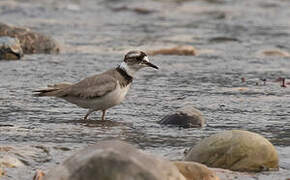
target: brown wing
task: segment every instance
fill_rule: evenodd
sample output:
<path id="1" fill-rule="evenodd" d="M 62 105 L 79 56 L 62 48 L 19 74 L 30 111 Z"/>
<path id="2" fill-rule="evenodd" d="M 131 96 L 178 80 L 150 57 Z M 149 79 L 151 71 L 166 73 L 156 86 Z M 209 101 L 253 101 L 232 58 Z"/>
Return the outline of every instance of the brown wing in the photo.
<path id="1" fill-rule="evenodd" d="M 117 81 L 114 77 L 107 73 L 103 73 L 103 74 L 92 76 L 85 79 L 71 86 L 60 91 L 57 96 L 60 97 L 64 97 L 69 96 L 73 97 L 92 98 L 103 96 L 108 93 L 115 89 L 116 85 L 117 85 Z"/>

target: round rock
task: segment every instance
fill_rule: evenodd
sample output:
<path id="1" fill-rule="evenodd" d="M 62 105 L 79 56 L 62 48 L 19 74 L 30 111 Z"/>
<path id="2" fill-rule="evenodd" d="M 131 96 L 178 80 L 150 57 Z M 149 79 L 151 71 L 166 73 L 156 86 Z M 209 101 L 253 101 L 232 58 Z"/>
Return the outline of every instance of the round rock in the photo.
<path id="1" fill-rule="evenodd" d="M 145 153 L 124 142 L 118 141 L 104 141 L 88 147 L 76 153 L 63 162 L 62 164 L 51 170 L 48 173 L 44 178 L 44 180 L 93 180 L 97 179 L 110 180 L 186 180 L 183 176 L 171 162 L 164 159 L 152 156 Z"/>
<path id="2" fill-rule="evenodd" d="M 19 40 L 15 38 L 7 37 L 9 36 L 3 36 L 5 37 L 0 37 L 0 60 L 16 60 L 20 59 L 23 55 L 23 53 Z"/>
<path id="3" fill-rule="evenodd" d="M 206 122 L 201 111 L 200 111 L 193 106 L 192 105 L 188 105 L 184 107 L 177 110 L 177 112 L 173 114 L 165 116 L 164 118 L 159 121 L 160 124 L 165 125 L 172 125 L 185 128 L 199 127 L 203 127 Z"/>
<path id="4" fill-rule="evenodd" d="M 265 138 L 258 134 L 246 131 L 238 130 L 233 130 L 216 134 L 204 139 L 192 148 L 187 154 L 185 158 L 186 161 L 192 161 L 199 162 L 206 165 L 210 167 L 214 167 L 233 170 L 236 171 L 254 171 L 273 170 L 277 170 L 279 166 L 279 161 L 277 152 L 272 144 Z"/>

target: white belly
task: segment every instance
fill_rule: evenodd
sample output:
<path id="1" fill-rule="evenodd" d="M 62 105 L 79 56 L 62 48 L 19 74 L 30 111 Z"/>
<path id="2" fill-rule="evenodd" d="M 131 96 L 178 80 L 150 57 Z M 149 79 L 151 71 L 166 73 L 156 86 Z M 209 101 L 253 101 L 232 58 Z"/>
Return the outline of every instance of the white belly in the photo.
<path id="1" fill-rule="evenodd" d="M 105 95 L 100 97 L 88 99 L 77 97 L 65 97 L 64 99 L 80 107 L 95 110 L 104 110 L 116 105 L 120 104 L 124 99 L 131 85 L 121 88 L 118 82 L 116 88 L 116 89 Z"/>

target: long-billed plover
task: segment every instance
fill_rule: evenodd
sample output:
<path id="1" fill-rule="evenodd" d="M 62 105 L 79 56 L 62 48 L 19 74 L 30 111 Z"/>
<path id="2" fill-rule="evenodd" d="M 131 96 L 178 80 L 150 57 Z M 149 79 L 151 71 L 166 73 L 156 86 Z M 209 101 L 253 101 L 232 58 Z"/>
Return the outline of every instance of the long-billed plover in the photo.
<path id="1" fill-rule="evenodd" d="M 85 121 L 91 113 L 95 111 L 102 110 L 102 120 L 105 120 L 105 114 L 107 109 L 119 104 L 123 101 L 133 80 L 134 74 L 139 70 L 145 67 L 151 67 L 157 69 L 159 68 L 150 62 L 147 55 L 141 51 L 130 51 L 125 55 L 124 60 L 120 65 L 115 68 L 109 70 L 100 74 L 88 77 L 75 84 L 71 83 L 61 83 L 49 86 L 45 89 L 36 90 L 36 96 L 51 96 L 61 98 L 80 107 L 84 108 L 89 109 L 87 113 L 84 117 Z"/>

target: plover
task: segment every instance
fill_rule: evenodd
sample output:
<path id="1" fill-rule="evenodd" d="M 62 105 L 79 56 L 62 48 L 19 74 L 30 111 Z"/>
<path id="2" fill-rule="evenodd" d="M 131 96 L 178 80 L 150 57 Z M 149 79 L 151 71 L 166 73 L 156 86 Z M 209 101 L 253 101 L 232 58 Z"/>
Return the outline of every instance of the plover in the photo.
<path id="1" fill-rule="evenodd" d="M 61 83 L 53 85 L 48 86 L 48 88 L 34 91 L 36 96 L 51 96 L 61 98 L 80 107 L 84 108 L 89 109 L 87 113 L 84 117 L 85 121 L 92 112 L 102 110 L 102 120 L 105 120 L 105 114 L 107 109 L 119 104 L 123 101 L 128 91 L 133 80 L 134 74 L 139 70 L 145 67 L 151 67 L 158 70 L 158 67 L 150 62 L 147 55 L 141 51 L 131 51 L 126 54 L 122 63 L 115 68 L 109 70 L 100 74 L 88 77 L 75 84 L 71 83 Z"/>

